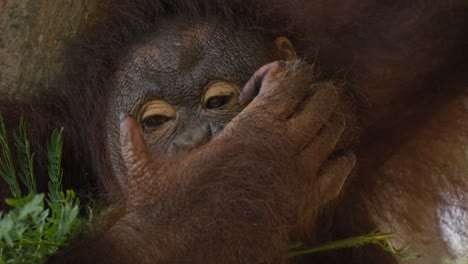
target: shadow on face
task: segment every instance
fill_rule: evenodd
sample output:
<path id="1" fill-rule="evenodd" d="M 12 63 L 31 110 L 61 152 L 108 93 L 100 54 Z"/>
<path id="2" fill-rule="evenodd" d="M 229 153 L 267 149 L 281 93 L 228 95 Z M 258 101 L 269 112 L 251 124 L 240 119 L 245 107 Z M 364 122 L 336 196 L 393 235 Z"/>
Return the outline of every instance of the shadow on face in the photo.
<path id="1" fill-rule="evenodd" d="M 243 86 L 255 71 L 263 65 L 275 60 L 296 58 L 290 41 L 283 37 L 272 39 L 238 26 L 223 25 L 220 19 L 191 22 L 176 18 L 161 26 L 158 30 L 135 43 L 121 59 L 113 81 L 114 88 L 109 103 L 109 111 L 107 121 L 108 146 L 113 170 L 123 188 L 125 184 L 118 140 L 118 117 L 121 112 L 130 114 L 137 119 L 146 142 L 154 158 L 163 158 L 170 154 L 193 149 L 207 142 L 220 131 L 234 117 L 242 110 L 237 101 Z"/>

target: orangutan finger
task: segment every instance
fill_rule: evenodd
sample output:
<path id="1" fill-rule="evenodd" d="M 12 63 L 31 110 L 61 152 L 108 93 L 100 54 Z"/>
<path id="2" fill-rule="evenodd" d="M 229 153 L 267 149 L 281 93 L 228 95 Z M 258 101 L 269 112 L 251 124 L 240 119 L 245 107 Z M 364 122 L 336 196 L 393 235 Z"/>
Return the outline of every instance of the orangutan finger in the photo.
<path id="1" fill-rule="evenodd" d="M 356 163 L 356 158 L 354 153 L 347 153 L 325 163 L 322 167 L 319 173 L 318 178 L 318 192 L 320 197 L 319 201 L 323 204 L 337 197 L 341 191 L 344 184 L 347 178 L 348 178 Z"/>
<path id="2" fill-rule="evenodd" d="M 143 177 L 143 173 L 149 166 L 152 162 L 152 158 L 149 152 L 145 142 L 139 128 L 138 124 L 134 118 L 123 113 L 121 113 L 120 118 L 120 136 L 121 152 L 125 165 L 127 169 L 128 180 L 129 184 L 135 177 Z"/>
<path id="3" fill-rule="evenodd" d="M 289 121 L 289 128 L 294 134 L 298 144 L 299 144 L 303 147 L 313 141 L 317 141 L 316 136 L 319 131 L 326 123 L 330 118 L 338 103 L 338 95 L 335 87 L 329 83 L 321 83 L 317 84 L 314 84 L 312 89 L 316 89 L 316 93 L 303 102 L 300 110 L 296 111 L 296 114 L 291 117 Z M 328 129 L 324 131 L 328 131 Z"/>
<path id="4" fill-rule="evenodd" d="M 338 114 L 333 114 L 328 122 L 319 130 L 317 134 L 305 147 L 300 154 L 305 164 L 309 163 L 313 166 L 318 166 L 328 159 L 328 158 L 332 153 L 335 149 L 338 143 L 345 128 L 345 120 L 343 116 Z"/>
<path id="5" fill-rule="evenodd" d="M 263 84 L 263 82 L 268 73 L 272 74 L 270 71 L 276 73 L 284 70 L 284 64 L 279 61 L 274 61 L 276 62 L 269 63 L 263 66 L 254 73 L 243 88 L 238 100 L 241 107 L 245 107 L 259 94 L 260 88 Z"/>

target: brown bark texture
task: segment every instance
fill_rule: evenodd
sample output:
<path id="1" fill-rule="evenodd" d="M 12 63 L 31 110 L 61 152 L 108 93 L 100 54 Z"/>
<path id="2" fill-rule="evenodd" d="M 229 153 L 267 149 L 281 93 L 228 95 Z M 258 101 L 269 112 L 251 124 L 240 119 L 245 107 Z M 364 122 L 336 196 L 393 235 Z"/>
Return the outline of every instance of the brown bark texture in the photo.
<path id="1" fill-rule="evenodd" d="M 62 69 L 63 61 L 63 49 L 66 42 L 76 31 L 81 23 L 85 22 L 96 5 L 97 0 L 0 0 L 0 92 L 19 96 L 23 93 L 29 93 L 40 87 L 46 87 Z"/>

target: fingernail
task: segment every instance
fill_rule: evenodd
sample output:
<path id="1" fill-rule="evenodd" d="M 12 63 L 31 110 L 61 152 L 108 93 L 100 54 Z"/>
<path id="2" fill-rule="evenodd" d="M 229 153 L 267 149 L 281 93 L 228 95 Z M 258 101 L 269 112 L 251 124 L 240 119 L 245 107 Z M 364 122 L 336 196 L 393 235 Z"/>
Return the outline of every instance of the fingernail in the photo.
<path id="1" fill-rule="evenodd" d="M 242 108 L 245 108 L 251 101 L 252 100 L 247 100 L 243 98 L 244 99 L 240 99 L 238 103 L 238 106 Z"/>
<path id="2" fill-rule="evenodd" d="M 237 105 L 242 107 L 244 103 L 244 96 L 242 96 L 242 94 L 238 97 L 237 104 Z"/>
<path id="3" fill-rule="evenodd" d="M 126 113 L 122 112 L 121 112 L 119 116 L 120 123 L 121 122 L 122 122 L 126 119 L 127 115 Z"/>

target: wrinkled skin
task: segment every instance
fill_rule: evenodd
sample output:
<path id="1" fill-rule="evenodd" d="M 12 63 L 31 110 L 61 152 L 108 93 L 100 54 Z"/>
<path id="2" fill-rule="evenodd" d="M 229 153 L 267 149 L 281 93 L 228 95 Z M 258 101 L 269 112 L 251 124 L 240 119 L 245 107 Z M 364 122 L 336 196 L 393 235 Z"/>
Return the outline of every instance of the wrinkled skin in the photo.
<path id="1" fill-rule="evenodd" d="M 81 38 L 89 40 L 71 59 L 72 68 L 79 76 L 69 75 L 65 101 L 56 102 L 57 106 L 42 98 L 19 101 L 1 98 L 1 106 L 9 128 L 17 124 L 17 108 L 28 118 L 38 142 L 47 137 L 49 128 L 66 126 L 66 174 L 68 179 L 83 175 L 104 182 L 107 194 L 121 198 L 125 209 L 118 209 L 118 216 L 109 218 L 109 225 L 57 256 L 57 261 L 83 260 L 109 262 L 178 262 L 221 263 L 258 262 L 353 263 L 397 263 L 401 261 L 377 247 L 341 250 L 314 255 L 307 259 L 285 259 L 285 250 L 299 240 L 308 245 L 364 234 L 376 229 L 397 233 L 396 246 L 410 243 L 410 251 L 422 253 L 424 257 L 406 263 L 440 263 L 445 258 L 467 256 L 468 191 L 466 151 L 468 145 L 467 124 L 467 4 L 465 0 L 441 1 L 404 1 L 380 2 L 363 0 L 331 1 L 270 1 L 261 9 L 256 1 L 199 1 L 203 4 L 225 6 L 232 2 L 238 2 L 247 9 L 227 11 L 233 20 L 226 19 L 225 14 L 203 17 L 168 14 L 160 25 L 151 25 L 153 0 L 134 0 L 114 24 L 104 19 L 96 36 L 86 31 Z M 274 24 L 259 33 L 244 26 L 245 11 L 253 11 L 247 22 L 265 14 L 275 19 L 275 8 L 293 20 L 293 25 Z M 283 34 L 291 35 L 299 55 L 310 64 L 314 63 L 317 75 L 313 74 L 307 63 L 271 63 L 296 59 L 296 53 L 288 41 L 278 41 Z M 359 159 L 351 178 L 348 174 L 353 163 L 350 145 Z M 141 20 L 150 31 L 140 35 Z M 133 117 L 119 121 L 121 111 Z M 208 100 L 217 95 L 227 95 L 221 100 Z M 105 184 L 115 182 L 118 186 L 118 191 Z M 340 192 L 341 199 L 329 203 Z M 126 33 L 136 29 L 136 37 Z M 240 93 L 239 104 L 232 104 Z M 185 2 L 169 0 L 164 4 Z"/>
<path id="2" fill-rule="evenodd" d="M 236 30 L 230 27 L 216 26 L 218 22 L 210 23 L 202 22 L 189 27 L 178 18 L 162 28 L 155 37 L 151 36 L 134 46 L 122 60 L 120 70 L 116 72 L 115 82 L 116 88 L 109 101 L 109 143 L 109 147 L 115 173 L 124 189 L 126 177 L 122 174 L 125 170 L 121 161 L 120 154 L 118 130 L 119 122 L 118 116 L 122 111 L 140 119 L 143 105 L 156 99 L 161 99 L 175 108 L 176 112 L 175 118 L 156 129 L 143 129 L 143 135 L 154 157 L 166 156 L 165 153 L 196 147 L 210 139 L 212 135 L 217 134 L 242 108 L 236 104 L 240 89 L 258 67 L 274 60 L 278 53 L 273 42 L 254 35 L 247 30 Z M 233 105 L 225 108 L 207 109 L 202 98 L 211 84 L 221 81 L 233 86 L 238 91 L 232 94 Z"/>
<path id="3" fill-rule="evenodd" d="M 123 158 L 127 169 L 128 185 L 125 214 L 114 223 L 111 228 L 91 242 L 87 242 L 63 253 L 57 262 L 162 263 L 248 263 L 259 261 L 278 261 L 285 258 L 285 249 L 289 240 L 301 238 L 305 227 L 313 225 L 316 215 L 316 210 L 337 195 L 355 163 L 354 154 L 339 155 L 329 160 L 344 130 L 344 117 L 337 112 L 339 89 L 328 83 L 312 84 L 313 72 L 311 67 L 302 62 L 282 63 L 277 62 L 269 66 L 267 71 L 262 73 L 262 84 L 258 96 L 211 141 L 191 152 L 179 154 L 175 161 L 153 159 L 135 119 L 121 115 L 120 138 Z M 234 225 L 242 229 L 244 240 L 240 242 L 237 229 L 232 226 L 232 219 L 236 219 Z M 258 189 L 259 184 L 268 192 L 249 192 L 250 188 Z M 94 250 L 95 254 L 85 254 L 90 250 Z M 238 248 L 232 251 L 230 246 Z"/>

